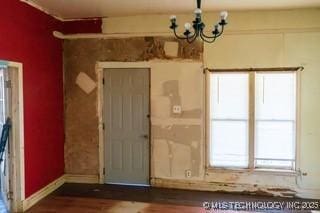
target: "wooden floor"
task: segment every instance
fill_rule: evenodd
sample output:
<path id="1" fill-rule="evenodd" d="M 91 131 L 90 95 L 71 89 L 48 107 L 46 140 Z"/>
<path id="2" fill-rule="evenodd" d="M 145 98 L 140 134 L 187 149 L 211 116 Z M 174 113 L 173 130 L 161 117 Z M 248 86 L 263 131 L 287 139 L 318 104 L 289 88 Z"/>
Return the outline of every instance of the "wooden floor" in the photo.
<path id="1" fill-rule="evenodd" d="M 225 201 L 229 202 L 242 201 L 288 201 L 288 199 L 259 196 L 255 196 L 236 194 L 220 193 L 206 192 L 183 190 L 165 189 L 146 187 L 120 186 L 110 185 L 79 184 L 64 184 L 61 188 L 44 199 L 37 204 L 28 211 L 30 213 L 112 213 L 173 213 L 179 212 L 188 213 L 207 213 L 215 211 L 207 211 L 202 207 L 203 201 Z M 218 211 L 221 212 L 234 212 L 232 211 Z M 284 211 L 288 213 L 293 211 Z M 307 211 L 298 211 L 302 213 Z"/>

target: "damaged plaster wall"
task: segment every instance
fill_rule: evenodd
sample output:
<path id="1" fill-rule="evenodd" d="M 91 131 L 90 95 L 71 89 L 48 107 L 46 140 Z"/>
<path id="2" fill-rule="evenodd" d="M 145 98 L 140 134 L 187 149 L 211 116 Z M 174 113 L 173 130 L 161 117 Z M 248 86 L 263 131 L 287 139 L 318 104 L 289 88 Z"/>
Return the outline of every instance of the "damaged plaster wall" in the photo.
<path id="1" fill-rule="evenodd" d="M 319 127 L 320 117 L 319 111 L 320 89 L 319 81 L 320 77 L 319 51 L 320 47 L 320 8 L 311 9 L 278 10 L 262 11 L 231 11 L 228 18 L 228 24 L 223 36 L 213 44 L 204 44 L 204 66 L 212 68 L 240 68 L 259 67 L 304 66 L 305 70 L 301 74 L 301 84 L 300 123 L 298 143 L 298 161 L 296 174 L 285 174 L 269 172 L 217 171 L 207 168 L 203 181 L 190 181 L 186 178 L 182 181 L 166 179 L 154 179 L 153 183 L 160 186 L 190 188 L 207 190 L 244 191 L 267 191 L 272 194 L 281 195 L 293 194 L 293 189 L 295 194 L 305 197 L 320 198 L 320 183 L 319 179 L 320 173 L 320 156 L 318 152 L 320 145 L 319 141 L 320 135 Z M 115 34 L 136 35 L 143 34 L 168 33 L 168 15 L 156 15 L 104 18 L 103 23 L 103 32 L 107 34 Z M 204 15 L 204 23 L 210 23 L 217 18 L 218 14 L 209 12 Z M 191 14 L 180 14 L 178 23 L 184 23 L 192 19 Z M 144 20 L 150 20 L 143 25 L 139 24 Z M 168 145 L 162 142 L 163 147 Z"/>
<path id="2" fill-rule="evenodd" d="M 319 124 L 319 67 L 318 53 L 320 48 L 319 21 L 319 9 L 306 9 L 304 10 L 231 12 L 225 35 L 212 45 L 205 45 L 204 52 L 199 44 L 189 47 L 182 43 L 179 44 L 178 58 L 185 59 L 201 60 L 202 50 L 204 54 L 204 63 L 206 67 L 223 68 L 236 68 L 284 66 L 304 66 L 305 70 L 301 73 L 301 126 L 299 130 L 301 139 L 298 144 L 299 154 L 297 168 L 307 175 L 261 172 L 231 171 L 214 170 L 205 168 L 205 144 L 201 134 L 203 130 L 202 121 L 204 111 L 200 104 L 202 98 L 194 94 L 201 93 L 201 85 L 194 84 L 200 76 L 192 76 L 196 79 L 193 83 L 190 76 L 196 68 L 190 68 L 190 73 L 185 76 L 185 71 L 176 64 L 170 66 L 177 66 L 174 72 L 163 63 L 152 68 L 159 71 L 151 73 L 152 86 L 151 91 L 153 155 L 151 164 L 152 174 L 152 184 L 169 187 L 206 190 L 247 192 L 259 194 L 263 193 L 284 196 L 299 195 L 305 197 L 315 197 L 320 198 L 320 168 L 318 164 L 320 160 L 318 152 L 320 135 Z M 140 61 L 157 59 L 174 61 L 164 54 L 163 42 L 170 39 L 146 37 L 114 40 L 83 39 L 66 41 L 64 45 L 65 75 L 65 98 L 66 140 L 65 151 L 66 173 L 98 175 L 98 120 L 96 108 L 96 90 L 87 95 L 74 84 L 76 77 L 81 71 L 85 73 L 96 82 L 96 76 L 94 68 L 96 61 Z M 125 17 L 109 18 L 104 21 L 104 33 L 119 33 L 131 34 L 142 33 L 167 32 L 167 15 L 162 16 L 138 17 Z M 172 114 L 172 106 L 181 104 L 183 114 Z M 148 26 L 138 24 L 144 19 L 153 20 Z M 192 178 L 186 178 L 184 174 L 185 170 L 191 170 Z M 214 17 L 209 14 L 206 19 L 210 22 Z"/>
<path id="3" fill-rule="evenodd" d="M 152 63 L 151 70 L 152 70 L 151 81 L 151 99 L 152 147 L 152 177 L 160 178 L 183 179 L 186 177 L 186 171 L 191 171 L 191 179 L 203 179 L 204 171 L 204 157 L 203 153 L 204 149 L 204 113 L 203 102 L 204 75 L 202 69 L 202 63 L 174 62 L 168 63 Z M 173 106 L 181 106 L 181 113 L 173 113 Z"/>
<path id="4" fill-rule="evenodd" d="M 89 175 L 98 175 L 99 168 L 98 133 L 97 90 L 87 94 L 75 84 L 77 77 L 81 71 L 97 82 L 95 67 L 97 61 L 115 61 L 126 62 L 145 61 L 159 59 L 168 61 L 174 59 L 165 55 L 164 46 L 166 41 L 174 41 L 179 42 L 177 60 L 185 59 L 202 62 L 203 45 L 199 41 L 191 45 L 171 38 L 149 37 L 143 38 L 113 39 L 88 39 L 68 40 L 64 41 L 64 74 L 65 106 L 65 170 L 66 174 Z M 197 63 L 197 70 L 190 62 L 191 68 L 187 66 L 179 67 L 174 66 L 179 70 L 172 69 L 172 65 L 165 67 L 161 65 L 152 68 L 151 78 L 152 92 L 151 90 L 152 109 L 151 113 L 156 115 L 153 119 L 155 123 L 151 128 L 154 141 L 160 142 L 158 147 L 167 146 L 162 152 L 167 152 L 168 159 L 164 157 L 163 161 L 170 160 L 169 164 L 159 163 L 152 159 L 154 163 L 155 173 L 162 177 L 179 177 L 185 174 L 179 165 L 189 162 L 185 169 L 191 169 L 196 176 L 204 172 L 200 169 L 202 158 L 200 145 L 202 138 L 200 123 L 201 108 L 198 102 L 199 98 L 195 98 L 196 104 L 189 97 L 201 94 L 197 90 L 193 91 L 190 85 L 197 82 L 202 75 L 200 69 L 201 63 Z M 179 115 L 172 115 L 170 108 L 177 104 L 183 105 L 183 112 Z M 179 154 L 169 159 L 170 151 L 182 150 Z M 189 129 L 190 134 L 183 134 L 184 129 Z M 163 110 L 160 106 L 168 106 L 168 110 Z M 154 154 L 162 151 L 154 149 Z M 192 74 L 189 76 L 189 69 Z"/>

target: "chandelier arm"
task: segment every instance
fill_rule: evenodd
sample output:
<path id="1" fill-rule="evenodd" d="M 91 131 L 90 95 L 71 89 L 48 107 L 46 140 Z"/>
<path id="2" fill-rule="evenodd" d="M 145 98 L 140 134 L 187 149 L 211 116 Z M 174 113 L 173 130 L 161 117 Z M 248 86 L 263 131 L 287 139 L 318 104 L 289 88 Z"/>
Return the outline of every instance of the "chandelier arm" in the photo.
<path id="1" fill-rule="evenodd" d="M 204 37 L 204 34 L 202 33 L 200 33 L 200 36 L 202 40 L 208 43 L 212 43 L 215 42 L 216 38 L 217 37 L 209 38 Z M 213 40 L 208 40 L 208 39 L 212 39 Z"/>
<path id="2" fill-rule="evenodd" d="M 189 39 L 186 37 L 179 36 L 176 32 L 176 28 L 173 29 L 174 35 L 177 37 L 175 38 L 182 39 Z"/>
<path id="3" fill-rule="evenodd" d="M 222 25 L 221 32 L 215 37 L 217 38 L 221 36 L 223 34 L 224 30 L 224 25 Z"/>
<path id="4" fill-rule="evenodd" d="M 192 39 L 193 42 L 194 40 L 197 36 L 196 37 L 196 32 L 193 33 L 192 36 L 179 36 L 176 31 L 176 28 L 173 29 L 174 33 L 174 36 L 175 34 L 176 38 L 180 39 L 189 40 L 189 38 L 193 38 Z"/>
<path id="5" fill-rule="evenodd" d="M 208 39 L 213 39 L 214 38 L 215 39 L 219 37 L 223 34 L 224 30 L 224 25 L 222 25 L 221 32 L 213 36 L 209 36 L 205 35 L 205 32 L 204 34 L 203 29 L 201 32 L 203 37 L 207 38 Z"/>
<path id="6" fill-rule="evenodd" d="M 194 35 L 196 36 L 193 36 L 191 40 L 187 39 L 188 43 L 191 43 L 195 41 L 198 36 Z"/>
<path id="7" fill-rule="evenodd" d="M 194 32 L 192 36 L 187 37 L 188 44 L 189 43 L 191 43 L 198 37 L 198 33 L 196 32 Z"/>
<path id="8" fill-rule="evenodd" d="M 215 39 L 218 38 L 214 35 L 215 36 L 209 36 L 205 35 L 205 34 L 202 29 L 201 33 L 201 37 L 203 37 L 207 39 Z"/>

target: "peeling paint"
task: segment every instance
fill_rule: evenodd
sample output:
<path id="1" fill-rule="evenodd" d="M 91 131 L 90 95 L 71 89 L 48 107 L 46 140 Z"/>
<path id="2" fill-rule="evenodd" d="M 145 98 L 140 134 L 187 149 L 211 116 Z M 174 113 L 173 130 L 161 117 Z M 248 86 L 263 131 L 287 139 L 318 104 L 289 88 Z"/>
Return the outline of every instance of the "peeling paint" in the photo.
<path id="1" fill-rule="evenodd" d="M 188 131 L 185 130 L 186 125 L 172 125 L 172 128 L 169 130 L 160 126 L 152 126 L 152 136 L 154 141 L 161 139 L 161 140 L 165 140 L 168 144 L 168 150 L 169 148 L 168 154 L 171 155 L 176 154 L 180 152 L 180 150 L 176 150 L 174 153 L 173 147 L 176 145 L 184 145 L 189 147 L 189 153 L 185 153 L 185 157 L 192 159 L 191 166 L 191 171 L 193 176 L 199 176 L 200 170 L 201 150 L 199 149 L 199 145 L 201 138 L 201 130 L 200 126 L 196 125 L 188 125 Z M 170 159 L 169 169 L 170 171 L 170 176 L 172 176 L 172 169 L 174 161 Z"/>
<path id="2" fill-rule="evenodd" d="M 157 178 L 153 178 L 152 183 L 154 186 L 170 188 L 187 189 L 191 190 L 210 191 L 225 193 L 229 193 L 246 195 L 265 196 L 291 197 L 296 197 L 295 191 L 291 189 L 283 189 L 280 193 L 276 191 L 267 189 L 269 188 L 260 184 L 255 186 L 250 184 L 231 183 L 211 182 L 197 181 L 191 180 L 193 181 L 181 180 L 172 180 Z"/>

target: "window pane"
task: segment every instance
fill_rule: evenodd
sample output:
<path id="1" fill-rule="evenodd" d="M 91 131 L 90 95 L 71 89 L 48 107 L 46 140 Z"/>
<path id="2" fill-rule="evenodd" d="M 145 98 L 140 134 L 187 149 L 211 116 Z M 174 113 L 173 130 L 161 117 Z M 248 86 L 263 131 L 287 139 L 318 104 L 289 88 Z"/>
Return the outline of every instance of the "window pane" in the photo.
<path id="1" fill-rule="evenodd" d="M 248 74 L 241 74 L 213 74 L 211 78 L 211 107 L 213 110 L 211 114 L 211 118 L 228 119 L 248 119 Z"/>
<path id="2" fill-rule="evenodd" d="M 294 144 L 294 122 L 262 121 L 256 121 L 256 158 L 279 159 L 294 159 L 294 151 L 295 153 Z"/>
<path id="3" fill-rule="evenodd" d="M 296 102 L 295 88 L 296 82 L 294 73 L 276 73 L 272 74 L 262 73 L 256 73 L 256 119 L 260 120 L 261 119 L 291 120 L 295 120 L 295 100 Z"/>
<path id="4" fill-rule="evenodd" d="M 248 74 L 244 73 L 245 74 L 238 73 L 234 74 L 228 73 L 220 74 L 211 74 L 210 91 L 211 94 L 210 99 L 211 136 L 210 143 L 210 165 L 217 167 L 248 167 L 248 92 Z"/>
<path id="5" fill-rule="evenodd" d="M 295 73 L 256 73 L 256 102 L 255 115 L 256 121 L 255 130 L 256 128 L 255 137 L 255 149 L 256 167 L 272 167 L 276 168 L 281 167 L 288 167 L 292 168 L 294 166 L 295 152 L 295 127 L 296 123 L 295 119 L 296 105 L 296 86 Z"/>
<path id="6" fill-rule="evenodd" d="M 248 167 L 248 138 L 247 134 L 248 130 L 247 125 L 247 121 L 212 121 L 211 128 L 211 133 L 212 135 L 211 142 L 212 140 L 210 164 L 217 167 Z"/>

